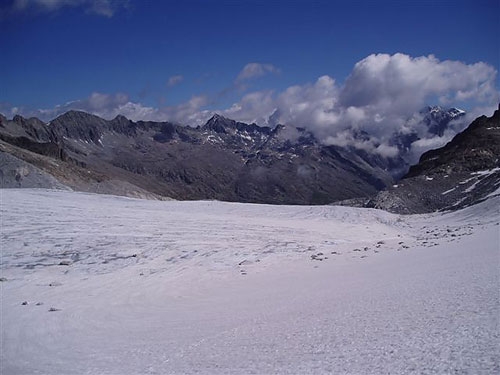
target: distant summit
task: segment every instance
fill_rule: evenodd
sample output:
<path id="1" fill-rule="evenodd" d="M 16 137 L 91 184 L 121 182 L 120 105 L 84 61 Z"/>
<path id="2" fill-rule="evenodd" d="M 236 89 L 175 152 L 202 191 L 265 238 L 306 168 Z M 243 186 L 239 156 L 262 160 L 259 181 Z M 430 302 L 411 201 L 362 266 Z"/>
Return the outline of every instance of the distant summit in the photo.
<path id="1" fill-rule="evenodd" d="M 467 113 L 463 110 L 453 107 L 448 109 L 444 109 L 439 106 L 428 106 L 420 112 L 424 117 L 423 121 L 428 127 L 430 133 L 440 136 L 442 136 L 447 128 L 451 121 L 456 120 L 463 116 Z"/>

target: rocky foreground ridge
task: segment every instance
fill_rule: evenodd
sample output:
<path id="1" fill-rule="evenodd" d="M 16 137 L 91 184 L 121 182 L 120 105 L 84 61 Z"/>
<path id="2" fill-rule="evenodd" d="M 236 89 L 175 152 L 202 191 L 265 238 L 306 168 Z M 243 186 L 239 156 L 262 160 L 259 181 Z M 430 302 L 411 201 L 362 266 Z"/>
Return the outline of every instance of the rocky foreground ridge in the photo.
<path id="1" fill-rule="evenodd" d="M 426 152 L 421 157 L 418 164 L 411 167 L 408 173 L 394 185 L 380 192 L 372 199 L 364 203 L 365 206 L 379 208 L 398 213 L 424 213 L 439 210 L 456 210 L 480 202 L 491 196 L 500 194 L 500 106 L 491 117 L 481 116 L 471 123 L 467 129 L 457 135 L 444 147 Z"/>

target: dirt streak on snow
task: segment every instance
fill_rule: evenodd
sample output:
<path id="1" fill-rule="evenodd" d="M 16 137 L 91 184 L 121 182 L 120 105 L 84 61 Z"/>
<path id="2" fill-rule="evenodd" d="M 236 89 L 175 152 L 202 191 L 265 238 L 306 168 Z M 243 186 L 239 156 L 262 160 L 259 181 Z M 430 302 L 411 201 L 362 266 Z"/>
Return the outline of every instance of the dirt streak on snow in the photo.
<path id="1" fill-rule="evenodd" d="M 1 374 L 38 374 L 286 373 L 494 373 L 499 371 L 499 197 L 455 213 L 412 216 L 398 216 L 381 211 L 328 206 L 274 206 L 213 202 L 161 202 L 69 192 L 26 190 L 0 190 L 1 210 Z"/>

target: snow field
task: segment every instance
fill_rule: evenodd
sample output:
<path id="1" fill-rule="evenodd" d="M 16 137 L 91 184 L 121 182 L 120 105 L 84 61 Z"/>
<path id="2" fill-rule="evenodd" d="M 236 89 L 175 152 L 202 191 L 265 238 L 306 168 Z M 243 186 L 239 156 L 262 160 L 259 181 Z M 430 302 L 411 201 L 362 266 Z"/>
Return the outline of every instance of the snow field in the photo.
<path id="1" fill-rule="evenodd" d="M 242 373 L 460 373 L 491 374 L 499 371 L 499 232 L 498 197 L 460 212 L 402 217 L 381 211 L 328 206 L 274 206 L 213 202 L 159 202 L 70 192 L 26 189 L 22 190 L 0 190 L 1 218 L 1 374 L 148 374 L 181 373 L 227 374 Z"/>

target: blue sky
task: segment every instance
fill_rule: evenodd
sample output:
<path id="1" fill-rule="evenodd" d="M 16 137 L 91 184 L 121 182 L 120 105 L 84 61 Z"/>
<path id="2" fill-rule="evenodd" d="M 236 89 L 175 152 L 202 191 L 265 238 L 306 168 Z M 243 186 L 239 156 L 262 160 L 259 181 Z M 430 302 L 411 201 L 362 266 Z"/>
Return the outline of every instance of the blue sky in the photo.
<path id="1" fill-rule="evenodd" d="M 237 119 L 267 124 L 274 112 L 282 122 L 311 122 L 320 129 L 344 122 L 374 121 L 375 117 L 405 116 L 424 104 L 462 105 L 473 112 L 489 111 L 499 103 L 500 0 L 442 1 L 278 1 L 236 0 L 232 1 L 202 0 L 173 1 L 133 0 L 17 0 L 0 2 L 0 111 L 9 117 L 17 112 L 27 116 L 35 115 L 48 120 L 69 109 L 83 109 L 109 118 L 121 113 L 133 119 L 169 120 L 193 124 L 202 123 L 215 111 Z M 358 100 L 364 94 L 374 96 L 362 103 Z M 415 81 L 408 82 L 407 78 L 416 76 Z M 401 98 L 413 103 L 407 106 Z M 395 109 L 387 109 L 392 102 Z"/>

